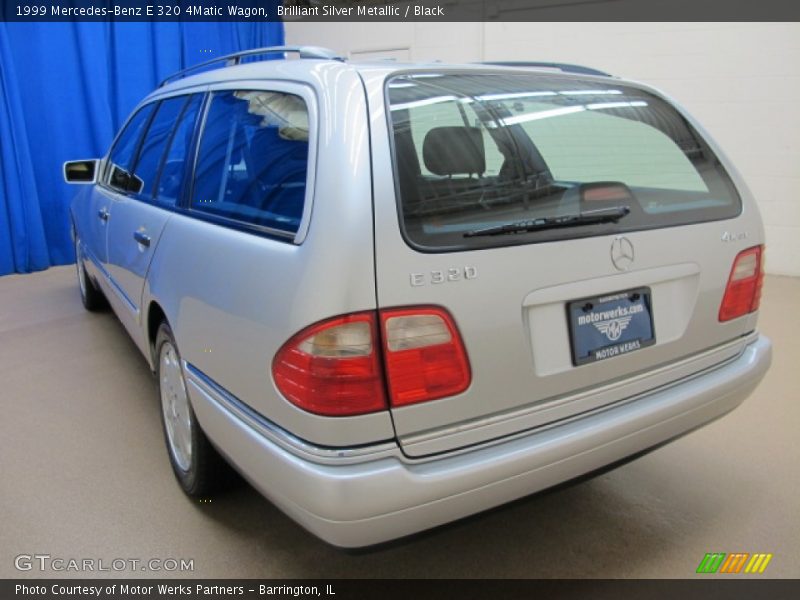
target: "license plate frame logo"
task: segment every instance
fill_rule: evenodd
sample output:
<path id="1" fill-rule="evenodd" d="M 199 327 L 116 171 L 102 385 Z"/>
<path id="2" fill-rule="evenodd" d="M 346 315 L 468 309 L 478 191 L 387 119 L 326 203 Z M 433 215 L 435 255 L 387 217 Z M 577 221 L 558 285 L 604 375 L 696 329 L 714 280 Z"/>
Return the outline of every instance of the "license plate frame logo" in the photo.
<path id="1" fill-rule="evenodd" d="M 597 362 L 630 353 L 656 343 L 656 335 L 652 312 L 651 291 L 649 287 L 640 287 L 618 292 L 573 300 L 566 304 L 573 366 L 577 366 Z"/>

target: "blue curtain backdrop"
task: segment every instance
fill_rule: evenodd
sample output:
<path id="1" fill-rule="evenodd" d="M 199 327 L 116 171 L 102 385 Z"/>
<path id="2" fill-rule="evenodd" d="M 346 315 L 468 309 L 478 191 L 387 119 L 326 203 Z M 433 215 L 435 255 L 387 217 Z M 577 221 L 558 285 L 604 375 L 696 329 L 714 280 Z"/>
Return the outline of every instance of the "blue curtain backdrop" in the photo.
<path id="1" fill-rule="evenodd" d="M 62 181 L 62 165 L 65 160 L 104 156 L 114 135 L 134 106 L 164 78 L 175 71 L 237 50 L 283 44 L 282 23 L 207 22 L 81 23 L 0 23 L 0 275 L 15 272 L 28 272 L 75 261 L 69 232 L 68 205 L 76 190 Z"/>

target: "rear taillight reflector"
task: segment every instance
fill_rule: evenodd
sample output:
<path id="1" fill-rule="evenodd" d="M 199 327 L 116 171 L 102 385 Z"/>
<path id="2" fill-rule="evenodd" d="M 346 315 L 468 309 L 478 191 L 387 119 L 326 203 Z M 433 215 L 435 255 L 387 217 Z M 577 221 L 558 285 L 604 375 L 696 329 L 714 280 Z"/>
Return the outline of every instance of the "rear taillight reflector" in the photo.
<path id="1" fill-rule="evenodd" d="M 764 274 L 763 269 L 763 246 L 757 246 L 744 250 L 738 254 L 733 264 L 719 312 L 719 321 L 724 322 L 758 310 Z"/>
<path id="2" fill-rule="evenodd" d="M 460 393 L 470 386 L 471 374 L 466 352 L 460 335 L 451 316 L 444 309 L 436 307 L 413 307 L 409 308 L 387 309 L 380 312 L 384 336 L 384 358 L 391 406 L 401 406 L 428 401 Z"/>
<path id="3" fill-rule="evenodd" d="M 384 390 L 383 374 L 379 359 L 375 312 L 364 312 L 339 317 L 321 322 L 309 327 L 292 337 L 277 353 L 272 364 L 273 378 L 279 390 L 290 402 L 307 411 L 325 416 L 350 416 L 379 411 L 387 408 Z"/>

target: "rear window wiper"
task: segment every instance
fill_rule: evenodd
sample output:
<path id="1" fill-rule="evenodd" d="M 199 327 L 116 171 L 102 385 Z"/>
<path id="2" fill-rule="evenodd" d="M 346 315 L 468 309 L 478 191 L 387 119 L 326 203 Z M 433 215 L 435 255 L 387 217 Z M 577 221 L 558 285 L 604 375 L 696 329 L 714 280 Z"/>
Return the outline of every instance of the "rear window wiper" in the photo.
<path id="1" fill-rule="evenodd" d="M 530 232 L 549 229 L 564 228 L 603 223 L 616 222 L 630 214 L 630 208 L 626 206 L 615 207 L 586 211 L 573 215 L 540 218 L 513 222 L 505 224 L 467 231 L 462 235 L 466 237 L 489 236 Z"/>

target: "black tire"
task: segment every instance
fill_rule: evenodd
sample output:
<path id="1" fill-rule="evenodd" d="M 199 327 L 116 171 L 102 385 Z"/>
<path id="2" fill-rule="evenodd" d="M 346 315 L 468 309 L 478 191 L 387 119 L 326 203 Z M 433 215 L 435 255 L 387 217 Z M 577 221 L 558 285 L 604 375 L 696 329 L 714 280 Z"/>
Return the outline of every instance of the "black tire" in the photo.
<path id="1" fill-rule="evenodd" d="M 170 327 L 166 322 L 162 322 L 157 333 L 155 347 L 156 375 L 158 379 L 162 428 L 169 458 L 175 476 L 184 492 L 191 497 L 201 497 L 208 496 L 226 486 L 230 479 L 230 468 L 209 441 L 197 420 L 186 392 L 186 385 L 177 345 Z M 188 433 L 186 437 L 191 440 L 187 454 L 178 439 L 178 434 L 175 429 L 182 416 L 188 425 Z M 182 391 L 185 395 L 185 406 L 173 396 L 170 403 L 171 394 Z M 175 352 L 170 356 L 170 348 Z"/>
<path id="2" fill-rule="evenodd" d="M 99 311 L 107 307 L 107 301 L 104 295 L 97 287 L 95 283 L 85 270 L 85 260 L 80 239 L 75 232 L 74 236 L 75 244 L 76 266 L 80 295 L 82 303 L 86 310 L 94 312 Z"/>

